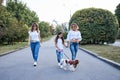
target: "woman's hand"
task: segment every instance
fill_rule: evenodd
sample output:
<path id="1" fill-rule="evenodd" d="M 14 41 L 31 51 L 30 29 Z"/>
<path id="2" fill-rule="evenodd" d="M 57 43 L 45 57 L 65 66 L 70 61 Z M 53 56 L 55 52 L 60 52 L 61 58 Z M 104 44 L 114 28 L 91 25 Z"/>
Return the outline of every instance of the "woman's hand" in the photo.
<path id="1" fill-rule="evenodd" d="M 69 45 L 68 43 L 64 43 L 64 45 L 66 48 L 70 46 Z"/>
<path id="2" fill-rule="evenodd" d="M 30 42 L 28 42 L 28 46 L 30 46 Z"/>
<path id="3" fill-rule="evenodd" d="M 77 39 L 72 39 L 71 42 L 77 42 Z"/>
<path id="4" fill-rule="evenodd" d="M 72 39 L 71 42 L 74 42 L 79 43 L 81 41 L 77 39 Z"/>
<path id="5" fill-rule="evenodd" d="M 62 50 L 58 48 L 58 51 L 61 52 Z"/>

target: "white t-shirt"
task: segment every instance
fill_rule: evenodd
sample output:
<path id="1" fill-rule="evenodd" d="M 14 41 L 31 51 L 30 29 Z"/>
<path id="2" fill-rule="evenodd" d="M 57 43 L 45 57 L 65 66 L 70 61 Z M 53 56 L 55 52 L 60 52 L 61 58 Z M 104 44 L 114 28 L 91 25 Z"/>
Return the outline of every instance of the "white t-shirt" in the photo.
<path id="1" fill-rule="evenodd" d="M 39 36 L 38 38 L 39 33 L 36 31 L 31 32 L 33 31 L 29 31 L 28 34 L 29 32 L 30 40 L 37 41 L 39 41 Z"/>
<path id="2" fill-rule="evenodd" d="M 69 41 L 73 39 L 79 39 L 81 42 L 82 39 L 80 31 L 75 31 L 71 30 L 68 32 L 67 39 L 65 40 Z"/>
<path id="3" fill-rule="evenodd" d="M 58 38 L 57 43 L 58 48 L 62 49 L 63 51 L 63 48 L 62 39 L 59 39 Z M 57 48 L 56 47 L 56 49 L 57 49 Z"/>

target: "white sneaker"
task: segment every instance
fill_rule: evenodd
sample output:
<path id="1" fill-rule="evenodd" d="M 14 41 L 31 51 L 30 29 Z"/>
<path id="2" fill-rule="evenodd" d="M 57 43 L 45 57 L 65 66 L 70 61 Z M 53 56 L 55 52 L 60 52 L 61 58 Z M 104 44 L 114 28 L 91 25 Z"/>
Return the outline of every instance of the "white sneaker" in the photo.
<path id="1" fill-rule="evenodd" d="M 37 66 L 37 62 L 34 62 L 33 66 Z"/>
<path id="2" fill-rule="evenodd" d="M 60 67 L 60 63 L 58 63 L 59 68 Z"/>
<path id="3" fill-rule="evenodd" d="M 63 68 L 63 65 L 60 65 L 60 68 Z"/>

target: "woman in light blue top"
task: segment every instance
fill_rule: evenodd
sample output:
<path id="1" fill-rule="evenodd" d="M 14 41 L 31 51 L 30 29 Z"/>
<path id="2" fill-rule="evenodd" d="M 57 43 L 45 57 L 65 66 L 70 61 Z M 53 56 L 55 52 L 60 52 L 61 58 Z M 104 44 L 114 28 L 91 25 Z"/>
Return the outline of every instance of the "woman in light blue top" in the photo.
<path id="1" fill-rule="evenodd" d="M 76 23 L 72 23 L 70 27 L 71 27 L 71 29 L 68 33 L 67 35 L 67 39 L 68 47 L 70 44 L 70 49 L 72 56 L 72 60 L 75 60 L 76 58 L 77 52 L 79 47 L 79 43 L 82 39 L 80 31 L 78 31 L 78 25 Z"/>
<path id="2" fill-rule="evenodd" d="M 34 66 L 37 66 L 37 62 L 38 56 L 40 45 L 40 32 L 38 26 L 38 24 L 37 23 L 33 23 L 31 27 L 31 31 L 30 29 L 29 34 L 28 45 L 30 45 L 32 53 L 32 54 L 34 61 Z"/>

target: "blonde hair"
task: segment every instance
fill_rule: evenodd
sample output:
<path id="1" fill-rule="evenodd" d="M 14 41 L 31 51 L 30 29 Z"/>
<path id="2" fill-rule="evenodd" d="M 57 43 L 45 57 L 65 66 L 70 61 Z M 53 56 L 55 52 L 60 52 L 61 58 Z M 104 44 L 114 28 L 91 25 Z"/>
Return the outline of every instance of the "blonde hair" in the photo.
<path id="1" fill-rule="evenodd" d="M 72 23 L 70 26 L 71 29 L 74 24 L 77 28 L 78 30 L 79 28 L 77 24 L 77 23 Z"/>

